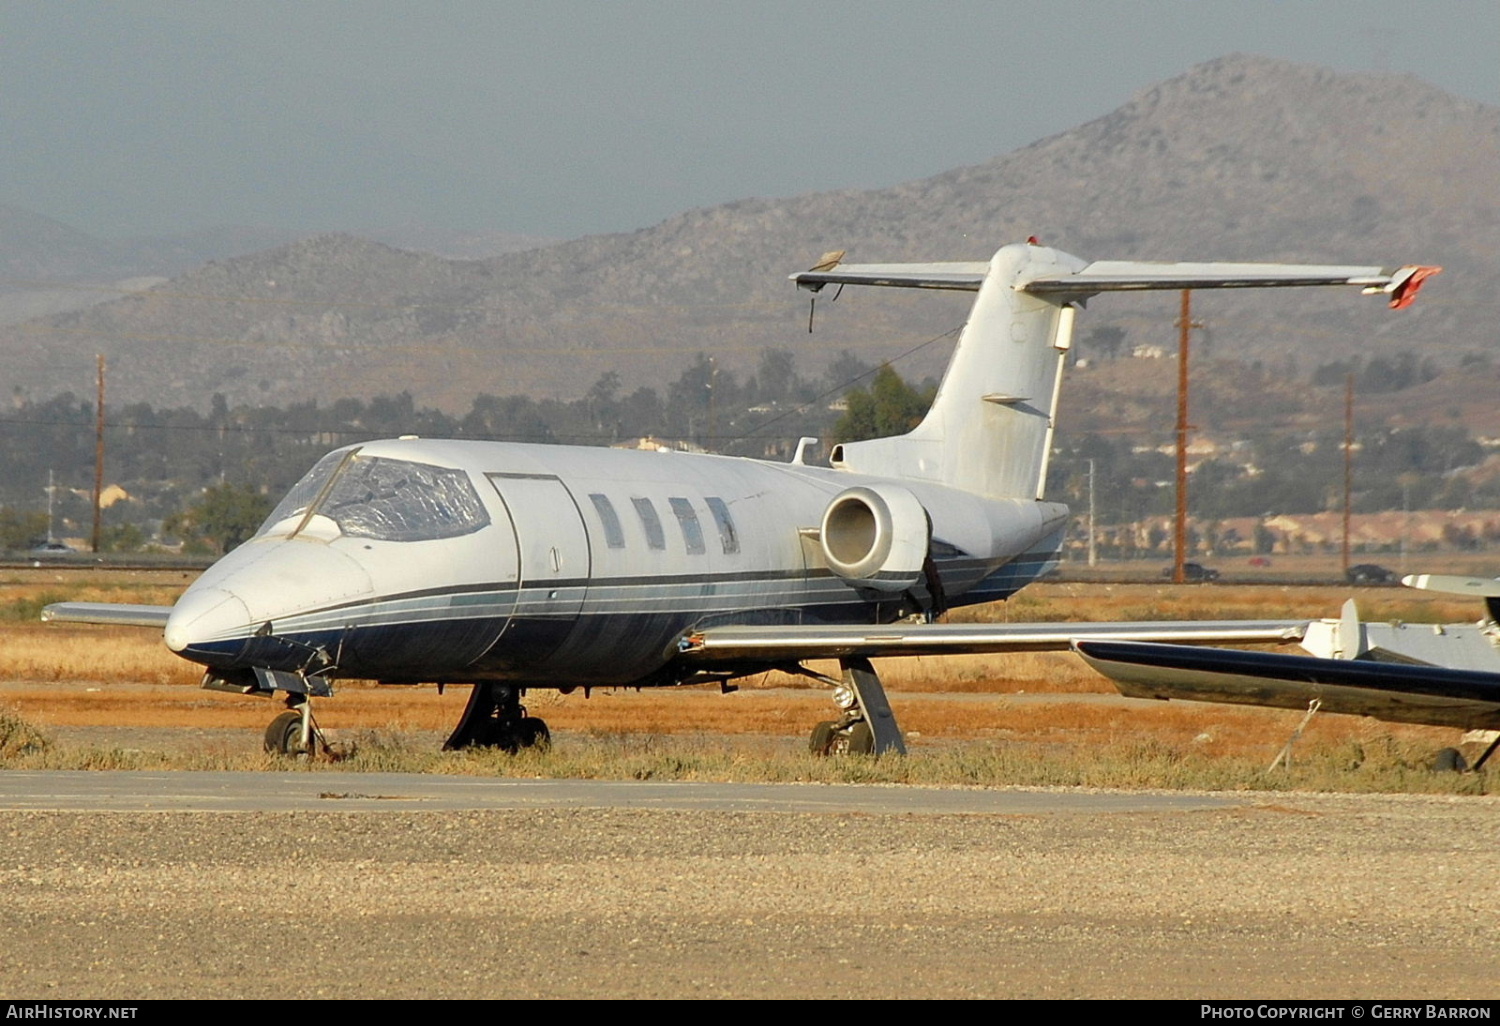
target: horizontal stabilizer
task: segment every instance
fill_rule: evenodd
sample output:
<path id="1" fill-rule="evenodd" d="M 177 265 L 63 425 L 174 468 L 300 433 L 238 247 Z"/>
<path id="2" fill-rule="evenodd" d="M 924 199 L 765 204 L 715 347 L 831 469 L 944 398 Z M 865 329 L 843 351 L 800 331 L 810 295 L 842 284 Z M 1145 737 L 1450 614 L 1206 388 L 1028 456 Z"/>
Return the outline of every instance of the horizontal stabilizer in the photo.
<path id="1" fill-rule="evenodd" d="M 1370 294 L 1388 294 L 1392 308 L 1409 306 L 1425 279 L 1441 271 L 1440 267 L 1409 265 L 1396 269 L 1354 265 L 1308 265 L 1268 263 L 1096 261 L 1073 273 L 1045 273 L 1019 284 L 1021 290 L 1032 294 L 1085 297 L 1102 292 L 1228 288 L 1355 286 Z M 814 269 L 790 276 L 801 287 L 815 292 L 830 284 L 844 284 L 968 291 L 978 291 L 990 270 L 988 262 L 953 262 L 841 265 L 825 259 Z"/>
<path id="2" fill-rule="evenodd" d="M 1302 636 L 1307 621 L 1149 621 L 1110 623 L 953 624 L 735 626 L 713 627 L 687 635 L 678 645 L 681 657 L 697 662 L 788 663 L 808 659 L 1068 650 L 1078 638 L 1103 638 L 1199 644 L 1295 641 Z"/>
<path id="3" fill-rule="evenodd" d="M 93 624 L 160 628 L 164 627 L 173 607 L 135 604 L 64 602 L 48 605 L 42 610 L 41 619 L 48 622 Z"/>
<path id="4" fill-rule="evenodd" d="M 967 291 L 978 291 L 990 267 L 989 262 L 935 262 L 931 263 L 845 265 L 820 270 L 816 269 L 789 276 L 800 287 L 815 292 L 830 284 L 848 284 Z"/>
<path id="5" fill-rule="evenodd" d="M 1392 296 L 1391 305 L 1394 309 L 1409 305 L 1423 280 L 1442 269 L 1412 265 L 1393 270 L 1373 266 L 1303 265 L 1266 263 L 1095 261 L 1074 274 L 1045 275 L 1032 280 L 1022 287 L 1032 294 L 1090 295 L 1108 291 L 1120 291 L 1331 286 L 1357 286 L 1367 294 L 1384 293 Z"/>
<path id="6" fill-rule="evenodd" d="M 1332 659 L 1174 645 L 1080 640 L 1074 647 L 1090 666 L 1113 681 L 1121 694 L 1138 698 L 1171 699 L 1302 709 L 1317 699 L 1323 711 L 1369 716 L 1389 721 L 1473 729 L 1500 729 L 1500 674 L 1359 660 Z"/>

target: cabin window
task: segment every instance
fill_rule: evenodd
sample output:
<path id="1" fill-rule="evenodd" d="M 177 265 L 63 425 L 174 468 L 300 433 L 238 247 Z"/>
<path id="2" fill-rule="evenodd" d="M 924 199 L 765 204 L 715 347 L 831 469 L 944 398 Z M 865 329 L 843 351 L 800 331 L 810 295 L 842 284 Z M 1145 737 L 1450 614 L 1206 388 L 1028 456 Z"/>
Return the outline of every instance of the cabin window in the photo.
<path id="1" fill-rule="evenodd" d="M 665 538 L 661 522 L 653 505 L 649 498 L 633 497 L 632 502 L 640 519 L 646 535 L 648 547 L 657 550 L 665 550 Z"/>
<path id="2" fill-rule="evenodd" d="M 344 535 L 388 541 L 416 541 L 455 537 L 478 531 L 491 521 L 467 473 L 459 469 L 355 454 L 347 458 L 340 454 L 343 463 L 310 510 L 335 522 Z M 311 473 L 294 491 L 310 481 Z M 290 495 L 283 505 L 291 503 Z"/>
<path id="3" fill-rule="evenodd" d="M 740 551 L 740 547 L 736 529 L 726 504 L 720 497 L 707 497 L 705 501 L 713 517 L 718 529 L 723 553 L 727 555 L 736 554 Z"/>
<path id="4" fill-rule="evenodd" d="M 621 549 L 625 547 L 624 535 L 620 521 L 612 504 L 606 495 L 592 492 L 589 496 L 603 526 L 608 548 Z"/>
<path id="5" fill-rule="evenodd" d="M 704 554 L 706 550 L 701 526 L 696 513 L 688 499 L 677 497 L 669 498 L 669 503 L 681 529 L 688 554 Z"/>

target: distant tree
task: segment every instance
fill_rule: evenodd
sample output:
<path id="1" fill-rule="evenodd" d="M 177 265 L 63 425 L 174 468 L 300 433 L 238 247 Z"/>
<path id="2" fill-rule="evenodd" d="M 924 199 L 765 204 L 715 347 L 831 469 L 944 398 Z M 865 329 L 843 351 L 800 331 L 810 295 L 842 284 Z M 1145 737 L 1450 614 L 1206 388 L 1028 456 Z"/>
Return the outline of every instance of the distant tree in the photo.
<path id="1" fill-rule="evenodd" d="M 887 363 L 877 371 L 869 389 L 855 388 L 846 394 L 847 410 L 834 429 L 835 440 L 841 442 L 899 435 L 911 430 L 922 419 L 934 398 L 935 390 L 924 394 L 903 380 Z"/>
<path id="2" fill-rule="evenodd" d="M 1080 357 L 1090 359 L 1113 360 L 1119 358 L 1125 344 L 1126 330 L 1115 326 L 1103 325 L 1093 328 L 1082 341 Z"/>
<path id="3" fill-rule="evenodd" d="M 1274 550 L 1277 539 L 1276 534 L 1263 522 L 1257 522 L 1254 531 L 1254 538 L 1253 547 L 1256 554 L 1261 555 L 1271 554 Z"/>
<path id="4" fill-rule="evenodd" d="M 208 487 L 198 499 L 179 514 L 168 519 L 165 528 L 169 533 L 182 537 L 185 542 L 206 541 L 221 553 L 230 551 L 251 537 L 271 511 L 271 502 L 253 486 L 221 483 Z"/>
<path id="5" fill-rule="evenodd" d="M 798 381 L 793 353 L 787 349 L 768 348 L 761 351 L 756 377 L 761 400 L 780 402 L 792 399 Z"/>
<path id="6" fill-rule="evenodd" d="M 104 552 L 136 552 L 144 548 L 148 539 L 140 527 L 132 523 L 105 526 L 100 533 L 100 549 Z"/>
<path id="7" fill-rule="evenodd" d="M 0 549 L 17 550 L 29 548 L 48 534 L 47 514 L 39 512 L 21 512 L 8 507 L 0 508 Z"/>
<path id="8" fill-rule="evenodd" d="M 1359 373 L 1363 361 L 1356 357 L 1349 360 L 1337 360 L 1321 364 L 1317 367 L 1312 376 L 1312 384 L 1317 387 L 1343 386 L 1346 382 L 1349 373 Z"/>
<path id="9" fill-rule="evenodd" d="M 834 389 L 846 387 L 869 374 L 873 367 L 847 349 L 843 349 L 829 364 L 824 379 L 829 388 Z"/>

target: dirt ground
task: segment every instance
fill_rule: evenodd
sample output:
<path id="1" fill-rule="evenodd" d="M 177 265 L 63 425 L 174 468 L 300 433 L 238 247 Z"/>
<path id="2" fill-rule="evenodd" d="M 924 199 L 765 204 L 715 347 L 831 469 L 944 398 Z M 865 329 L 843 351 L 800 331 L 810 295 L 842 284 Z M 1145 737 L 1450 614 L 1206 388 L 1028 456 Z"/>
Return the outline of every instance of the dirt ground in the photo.
<path id="1" fill-rule="evenodd" d="M 514 812 L 0 812 L 0 993 L 11 999 L 612 997 L 1497 999 L 1494 953 L 1500 946 L 1500 799 L 1378 795 L 1236 795 L 1222 808 L 1081 813 L 1062 801 L 1055 810 L 1023 815 L 830 814 L 539 807 Z"/>

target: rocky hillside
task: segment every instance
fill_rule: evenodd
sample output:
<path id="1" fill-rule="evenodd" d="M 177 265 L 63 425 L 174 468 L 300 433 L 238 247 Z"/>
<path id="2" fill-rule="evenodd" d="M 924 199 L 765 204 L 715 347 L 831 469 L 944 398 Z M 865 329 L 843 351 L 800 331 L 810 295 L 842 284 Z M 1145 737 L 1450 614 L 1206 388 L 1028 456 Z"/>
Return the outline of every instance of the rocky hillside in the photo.
<path id="1" fill-rule="evenodd" d="M 1195 307 L 1219 353 L 1266 360 L 1301 375 L 1335 356 L 1411 349 L 1454 363 L 1465 353 L 1494 351 L 1500 315 L 1492 284 L 1500 272 L 1500 110 L 1455 98 L 1408 76 L 1348 75 L 1254 57 L 1215 60 L 1143 92 L 1109 115 L 988 162 L 886 189 L 747 200 L 683 214 L 651 228 L 472 261 L 444 260 L 343 236 L 322 237 L 200 268 L 158 288 L 94 308 L 0 330 L 8 378 L 34 395 L 90 387 L 94 352 L 110 355 L 114 395 L 174 406 L 224 392 L 232 403 L 364 395 L 409 388 L 421 401 L 458 409 L 478 391 L 576 396 L 604 370 L 618 370 L 628 387 L 674 379 L 698 350 L 732 366 L 749 366 L 764 346 L 795 349 L 802 368 L 816 370 L 844 346 L 868 358 L 887 358 L 961 323 L 965 297 L 850 292 L 835 307 L 820 300 L 816 334 L 807 335 L 807 301 L 784 278 L 828 249 L 847 248 L 850 260 L 975 259 L 1029 235 L 1088 258 L 1309 260 L 1318 262 L 1437 263 L 1448 268 L 1412 310 L 1390 314 L 1380 303 L 1347 294 L 1199 293 Z M 1079 327 L 1110 323 L 1127 329 L 1131 343 L 1173 344 L 1174 297 L 1105 297 L 1094 302 Z M 916 377 L 941 367 L 941 346 L 931 346 L 901 370 Z"/>

